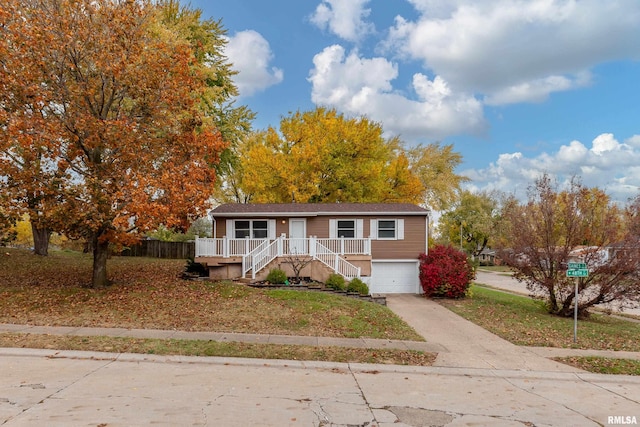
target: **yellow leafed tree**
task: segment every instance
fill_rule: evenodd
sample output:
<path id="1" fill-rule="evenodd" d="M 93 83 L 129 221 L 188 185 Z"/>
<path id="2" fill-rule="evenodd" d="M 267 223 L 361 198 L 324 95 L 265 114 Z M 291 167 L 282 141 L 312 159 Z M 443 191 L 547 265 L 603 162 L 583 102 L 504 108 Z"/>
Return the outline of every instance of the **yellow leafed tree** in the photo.
<path id="1" fill-rule="evenodd" d="M 461 156 L 453 151 L 451 146 L 433 144 L 406 149 L 397 137 L 385 138 L 382 126 L 365 118 L 348 118 L 332 109 L 319 108 L 308 112 L 298 112 L 281 120 L 279 131 L 271 127 L 265 131 L 254 134 L 243 143 L 240 152 L 241 161 L 233 176 L 232 185 L 228 185 L 225 201 L 282 203 L 295 201 L 300 203 L 337 202 L 405 202 L 420 204 L 439 209 L 453 200 L 460 184 L 465 178 L 455 174 L 454 170 L 461 160 Z"/>

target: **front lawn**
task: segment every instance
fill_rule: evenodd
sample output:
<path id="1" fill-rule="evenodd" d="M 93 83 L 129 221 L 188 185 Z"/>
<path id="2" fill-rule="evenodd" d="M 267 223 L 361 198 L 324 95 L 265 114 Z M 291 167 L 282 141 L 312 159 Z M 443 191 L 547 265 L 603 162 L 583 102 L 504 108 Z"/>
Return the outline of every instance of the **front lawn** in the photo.
<path id="1" fill-rule="evenodd" d="M 216 283 L 183 280 L 179 277 L 185 265 L 185 260 L 164 260 L 144 258 L 114 257 L 108 261 L 108 270 L 114 283 L 110 288 L 94 290 L 84 286 L 90 278 L 91 256 L 72 252 L 54 252 L 48 257 L 38 257 L 21 250 L 4 249 L 0 261 L 0 323 L 14 323 L 18 324 L 159 329 L 337 337 L 361 337 L 423 341 L 422 337 L 387 308 L 378 304 L 317 292 L 305 292 L 290 290 L 261 290 L 230 282 Z"/>

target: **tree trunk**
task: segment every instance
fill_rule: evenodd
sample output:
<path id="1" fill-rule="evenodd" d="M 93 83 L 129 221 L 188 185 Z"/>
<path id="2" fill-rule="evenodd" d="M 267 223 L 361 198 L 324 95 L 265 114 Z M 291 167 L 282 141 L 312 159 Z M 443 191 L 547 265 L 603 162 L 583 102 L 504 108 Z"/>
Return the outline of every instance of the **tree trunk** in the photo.
<path id="1" fill-rule="evenodd" d="M 50 239 L 51 234 L 51 230 L 46 227 L 41 228 L 33 222 L 31 222 L 32 233 L 34 242 L 34 254 L 42 256 L 48 256 L 48 247 Z"/>
<path id="2" fill-rule="evenodd" d="M 93 239 L 93 263 L 92 286 L 94 288 L 100 288 L 107 287 L 109 283 L 107 276 L 107 260 L 109 252 L 109 242 L 100 242 L 96 235 Z"/>

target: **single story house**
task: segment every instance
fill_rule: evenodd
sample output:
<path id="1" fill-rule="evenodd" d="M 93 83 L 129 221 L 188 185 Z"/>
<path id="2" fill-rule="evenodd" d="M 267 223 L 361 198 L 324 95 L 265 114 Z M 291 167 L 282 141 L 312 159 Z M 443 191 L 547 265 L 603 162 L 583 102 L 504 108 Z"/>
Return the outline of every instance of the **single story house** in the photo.
<path id="1" fill-rule="evenodd" d="M 496 254 L 495 250 L 484 248 L 480 253 L 478 256 L 478 260 L 481 266 L 482 265 L 495 265 L 496 263 Z"/>
<path id="2" fill-rule="evenodd" d="M 306 264 L 300 276 L 323 282 L 333 273 L 341 274 L 348 280 L 357 277 L 368 284 L 371 293 L 421 293 L 418 272 L 420 254 L 428 251 L 429 211 L 416 205 L 404 203 L 321 203 L 315 204 L 290 203 L 286 204 L 223 204 L 210 212 L 213 225 L 213 238 L 196 239 L 196 261 L 207 266 L 210 277 L 217 280 L 244 278 L 257 281 L 263 280 L 271 269 L 278 267 L 294 277 L 293 263 Z"/>

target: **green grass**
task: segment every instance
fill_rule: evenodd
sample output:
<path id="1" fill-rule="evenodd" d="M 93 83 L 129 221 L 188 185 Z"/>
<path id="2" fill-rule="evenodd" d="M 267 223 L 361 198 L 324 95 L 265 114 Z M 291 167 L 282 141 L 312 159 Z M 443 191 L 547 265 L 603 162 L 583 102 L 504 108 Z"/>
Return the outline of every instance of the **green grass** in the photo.
<path id="1" fill-rule="evenodd" d="M 443 305 L 465 318 L 517 345 L 606 350 L 640 351 L 640 324 L 601 314 L 592 314 L 591 319 L 578 321 L 578 342 L 574 345 L 573 338 L 574 323 L 572 318 L 563 318 L 548 314 L 542 302 L 525 297 L 474 285 L 471 289 L 471 297 L 463 300 L 442 301 Z"/>
<path id="2" fill-rule="evenodd" d="M 265 344 L 167 339 L 143 339 L 93 336 L 87 337 L 58 336 L 31 334 L 1 333 L 0 338 L 0 347 L 49 348 L 62 350 L 98 351 L 120 353 L 131 353 L 165 355 L 233 357 L 272 359 L 299 360 L 363 363 L 372 363 L 429 366 L 435 361 L 436 354 L 409 350 L 348 348 L 328 346 L 324 347 L 293 345 Z"/>
<path id="3" fill-rule="evenodd" d="M 553 359 L 559 362 L 567 364 L 595 373 L 625 375 L 633 375 L 640 376 L 640 361 L 636 360 L 595 357 L 561 357 Z"/>
<path id="4" fill-rule="evenodd" d="M 407 324 L 384 306 L 367 302 L 319 292 L 287 290 L 272 290 L 266 292 L 270 297 L 283 303 L 287 310 L 303 313 L 310 317 L 329 311 L 333 311 L 341 314 L 326 320 L 325 327 L 330 330 L 341 330 L 343 336 L 349 338 L 368 337 L 384 339 L 388 339 L 390 335 L 402 340 L 424 341 L 424 338 L 419 335 L 411 328 L 407 328 Z M 305 325 L 312 320 L 307 316 Z"/>

